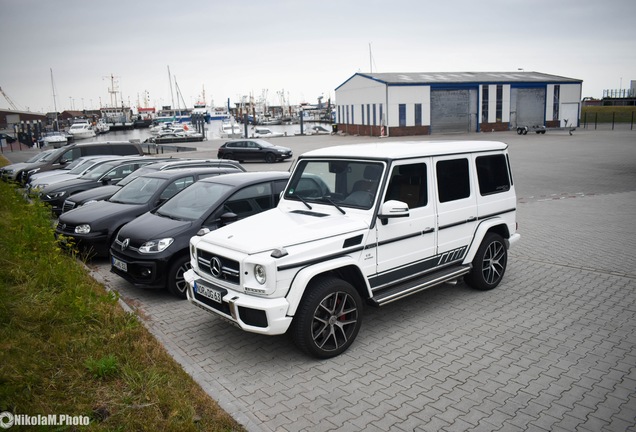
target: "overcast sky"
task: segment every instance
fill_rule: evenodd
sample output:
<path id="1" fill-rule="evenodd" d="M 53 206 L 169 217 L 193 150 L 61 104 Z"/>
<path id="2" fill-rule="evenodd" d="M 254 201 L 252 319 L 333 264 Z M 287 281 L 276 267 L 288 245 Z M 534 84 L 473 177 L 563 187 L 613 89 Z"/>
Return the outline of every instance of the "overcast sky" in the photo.
<path id="1" fill-rule="evenodd" d="M 266 93 L 270 104 L 279 104 L 281 92 L 293 105 L 302 102 L 316 103 L 318 96 L 335 98 L 335 89 L 357 72 L 400 72 L 535 71 L 583 80 L 583 96 L 601 98 L 604 89 L 628 88 L 631 80 L 636 80 L 636 1 L 632 0 L 382 0 L 233 0 L 190 0 L 186 1 L 136 0 L 81 1 L 71 0 L 0 0 L 0 87 L 20 109 L 40 112 L 53 111 L 52 71 L 58 111 L 111 105 L 111 75 L 115 77 L 118 106 L 122 99 L 135 107 L 148 91 L 150 106 L 172 105 L 171 84 L 175 95 L 175 79 L 186 104 L 191 107 L 205 88 L 206 102 L 218 105 L 239 102 L 242 96 L 251 94 L 257 99 Z M 9 103 L 0 95 L 0 108 L 9 108 Z"/>

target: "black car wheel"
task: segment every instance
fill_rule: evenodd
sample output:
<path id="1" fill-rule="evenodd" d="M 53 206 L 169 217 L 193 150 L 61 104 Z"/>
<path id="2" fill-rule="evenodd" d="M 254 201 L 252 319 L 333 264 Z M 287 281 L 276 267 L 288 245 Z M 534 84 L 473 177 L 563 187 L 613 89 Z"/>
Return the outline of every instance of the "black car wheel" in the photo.
<path id="1" fill-rule="evenodd" d="M 361 326 L 362 318 L 362 300 L 359 294 L 351 284 L 336 278 L 321 278 L 314 281 L 307 287 L 305 295 L 298 309 L 292 325 L 291 336 L 297 346 L 306 353 L 318 358 L 328 358 L 336 356 L 345 351 L 354 341 Z"/>
<path id="2" fill-rule="evenodd" d="M 490 233 L 486 235 L 475 256 L 472 263 L 473 267 L 470 273 L 465 276 L 465 281 L 472 287 L 481 290 L 487 290 L 495 288 L 501 281 L 505 272 L 507 263 L 507 250 L 503 238 L 499 235 L 494 233 Z"/>
<path id="3" fill-rule="evenodd" d="M 191 268 L 189 255 L 183 255 L 174 262 L 170 268 L 168 276 L 168 289 L 171 293 L 180 298 L 185 299 L 188 285 L 184 278 L 184 273 Z"/>
<path id="4" fill-rule="evenodd" d="M 265 161 L 268 163 L 272 163 L 276 162 L 276 156 L 272 153 L 267 153 L 265 157 Z"/>

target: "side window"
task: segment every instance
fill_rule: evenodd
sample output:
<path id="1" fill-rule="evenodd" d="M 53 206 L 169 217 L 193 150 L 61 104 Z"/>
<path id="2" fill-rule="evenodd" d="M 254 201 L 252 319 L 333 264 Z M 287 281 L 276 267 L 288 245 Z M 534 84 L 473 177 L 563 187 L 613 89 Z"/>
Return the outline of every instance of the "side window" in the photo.
<path id="1" fill-rule="evenodd" d="M 237 192 L 232 196 L 228 200 L 224 205 L 225 209 L 237 214 L 238 218 L 243 218 L 259 212 L 262 209 L 267 209 L 272 208 L 272 201 L 271 197 L 272 191 L 271 184 L 268 182 L 247 187 Z"/>
<path id="2" fill-rule="evenodd" d="M 439 198 L 441 203 L 470 197 L 469 163 L 467 158 L 438 161 L 436 165 L 437 182 Z"/>
<path id="3" fill-rule="evenodd" d="M 112 154 L 111 148 L 109 147 L 105 147 L 101 145 L 94 145 L 92 146 L 87 146 L 83 148 L 83 153 L 85 156 L 104 155 Z"/>
<path id="4" fill-rule="evenodd" d="M 162 200 L 166 200 L 170 198 L 180 191 L 191 185 L 194 181 L 193 175 L 187 177 L 181 178 L 174 181 L 162 192 L 159 199 Z"/>
<path id="5" fill-rule="evenodd" d="M 81 156 L 81 152 L 80 148 L 73 148 L 64 153 L 60 159 L 60 161 L 65 160 L 70 162 L 75 160 Z"/>
<path id="6" fill-rule="evenodd" d="M 136 168 L 136 164 L 128 164 L 117 167 L 106 175 L 111 178 L 123 178 L 134 172 Z"/>
<path id="7" fill-rule="evenodd" d="M 510 190 L 510 179 L 508 173 L 508 168 L 505 155 L 501 154 L 500 155 L 480 156 L 476 158 L 476 166 L 480 193 L 482 196 L 492 194 L 503 192 Z"/>
<path id="8" fill-rule="evenodd" d="M 384 201 L 395 200 L 407 203 L 410 209 L 426 206 L 428 202 L 427 189 L 427 165 L 423 163 L 400 165 L 394 167 L 392 171 Z"/>

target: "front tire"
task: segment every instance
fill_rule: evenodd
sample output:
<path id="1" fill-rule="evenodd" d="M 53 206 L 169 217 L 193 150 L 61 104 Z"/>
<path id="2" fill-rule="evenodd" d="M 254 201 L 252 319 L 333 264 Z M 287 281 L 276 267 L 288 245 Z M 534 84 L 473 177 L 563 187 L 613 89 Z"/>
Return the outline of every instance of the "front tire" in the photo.
<path id="1" fill-rule="evenodd" d="M 272 153 L 267 153 L 265 157 L 265 161 L 268 163 L 272 163 L 276 162 L 276 156 Z"/>
<path id="2" fill-rule="evenodd" d="M 184 273 L 191 268 L 189 255 L 185 255 L 180 257 L 174 262 L 170 268 L 168 276 L 168 289 L 171 293 L 179 298 L 184 299 L 186 298 L 187 287 L 187 283 L 184 278 Z"/>
<path id="3" fill-rule="evenodd" d="M 306 292 L 295 316 L 291 330 L 291 336 L 295 344 L 304 352 L 317 358 L 325 359 L 339 355 L 347 349 L 355 340 L 361 325 L 363 303 L 359 294 L 352 285 L 339 279 L 330 277 L 315 280 L 307 287 Z"/>
<path id="4" fill-rule="evenodd" d="M 484 238 L 472 262 L 473 267 L 470 273 L 465 276 L 466 283 L 472 287 L 479 290 L 489 290 L 495 288 L 501 281 L 504 275 L 507 264 L 507 249 L 504 240 L 500 235 L 493 233 L 488 233 Z"/>

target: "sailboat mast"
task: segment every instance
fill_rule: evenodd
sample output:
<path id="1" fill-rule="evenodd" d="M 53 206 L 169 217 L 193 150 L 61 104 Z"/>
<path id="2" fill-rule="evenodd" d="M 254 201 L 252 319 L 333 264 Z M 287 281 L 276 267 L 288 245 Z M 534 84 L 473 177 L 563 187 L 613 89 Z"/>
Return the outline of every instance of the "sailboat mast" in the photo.
<path id="1" fill-rule="evenodd" d="M 50 68 L 51 82 L 53 97 L 54 106 L 55 118 L 55 124 L 54 129 L 58 131 L 58 114 L 56 104 L 56 100 L 55 87 L 54 83 L 53 76 L 52 68 Z"/>
<path id="2" fill-rule="evenodd" d="M 174 97 L 173 93 L 172 80 L 170 72 L 169 66 L 167 66 L 169 79 L 171 95 L 171 108 L 174 109 Z"/>

